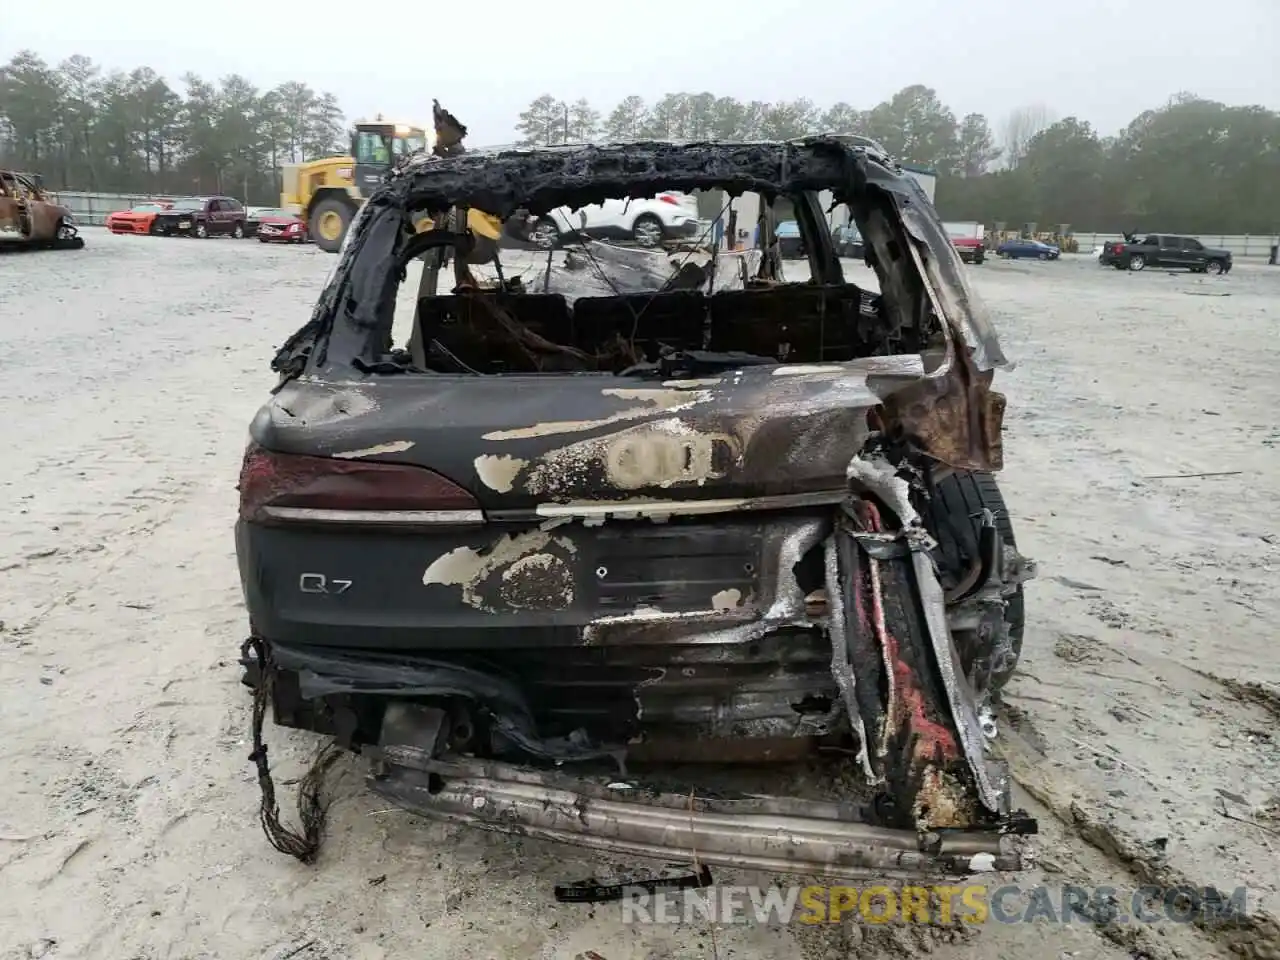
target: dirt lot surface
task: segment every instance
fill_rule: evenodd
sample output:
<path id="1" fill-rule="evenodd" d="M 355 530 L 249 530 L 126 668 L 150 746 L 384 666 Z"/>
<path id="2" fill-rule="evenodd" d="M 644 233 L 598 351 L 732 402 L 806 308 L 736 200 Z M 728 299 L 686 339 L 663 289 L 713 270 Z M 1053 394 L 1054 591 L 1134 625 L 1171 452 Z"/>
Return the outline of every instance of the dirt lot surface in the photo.
<path id="1" fill-rule="evenodd" d="M 970 272 L 1020 367 L 1001 381 L 1010 398 L 1004 485 L 1024 552 L 1038 560 L 1022 674 L 1011 686 L 1000 738 L 1025 789 L 1021 799 L 1041 821 L 1040 866 L 1020 882 L 1114 886 L 1124 912 L 1140 883 L 1247 886 L 1250 920 L 1237 929 L 1198 930 L 1185 923 L 992 924 L 961 929 L 909 927 L 624 926 L 617 906 L 556 905 L 552 883 L 593 876 L 603 865 L 558 847 L 421 822 L 364 794 L 356 764 L 343 768 L 328 843 L 317 866 L 303 867 L 268 847 L 257 822 L 258 790 L 247 760 L 248 700 L 234 663 L 245 626 L 231 538 L 236 473 L 249 419 L 273 381 L 267 365 L 273 347 L 305 319 L 332 258 L 316 251 L 239 242 L 114 237 L 91 231 L 84 252 L 11 255 L 0 261 L 0 405 L 8 454 L 0 462 L 0 717 L 0 889 L 0 957 L 136 958 L 549 958 L 768 957 L 1121 958 L 1280 957 L 1280 933 L 1269 918 L 1280 906 L 1280 684 L 1278 571 L 1280 567 L 1279 270 L 1244 264 L 1224 280 L 1102 269 L 1084 259 L 1047 264 L 990 262 Z M 268 729 L 278 776 L 297 776 L 313 738 Z"/>

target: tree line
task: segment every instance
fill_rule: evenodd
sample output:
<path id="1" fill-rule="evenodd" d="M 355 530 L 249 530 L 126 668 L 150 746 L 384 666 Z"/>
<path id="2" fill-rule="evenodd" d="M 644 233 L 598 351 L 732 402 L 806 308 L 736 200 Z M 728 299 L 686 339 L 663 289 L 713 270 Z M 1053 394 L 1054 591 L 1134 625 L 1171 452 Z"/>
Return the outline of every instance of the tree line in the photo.
<path id="1" fill-rule="evenodd" d="M 229 75 L 213 83 L 191 72 L 181 76 L 179 90 L 150 68 L 106 72 L 89 58 L 77 55 L 52 66 L 31 51 L 21 51 L 0 68 L 0 166 L 40 173 L 49 188 L 159 195 L 228 193 L 252 202 L 277 202 L 279 194 L 278 166 L 347 150 L 343 114 L 335 96 L 294 81 L 263 91 L 241 75 Z"/>
<path id="2" fill-rule="evenodd" d="M 877 140 L 900 161 L 934 169 L 939 177 L 936 200 L 944 218 L 1019 226 L 1030 221 L 1048 229 L 1064 223 L 1079 231 L 1162 230 L 1193 233 L 1273 233 L 1280 229 L 1280 114 L 1260 106 L 1229 106 L 1183 93 L 1133 119 L 1123 130 L 1106 137 L 1078 117 L 1057 118 L 1042 103 L 1023 106 L 993 124 L 981 113 L 957 116 L 929 86 L 911 85 L 866 110 L 845 102 L 822 107 L 805 98 L 780 102 L 744 101 L 707 92 L 668 94 L 652 102 L 630 95 L 605 112 L 583 99 L 567 102 L 545 93 L 519 114 L 516 126 L 524 144 L 637 139 L 781 139 L 819 132 L 857 133 Z M 188 72 L 176 88 L 149 67 L 109 72 L 79 54 L 53 66 L 27 50 L 0 67 L 0 165 L 39 172 L 50 187 L 160 195 L 228 192 L 250 202 L 273 202 L 279 193 L 279 165 L 347 151 L 344 115 L 335 96 L 294 81 L 263 91 L 243 76 L 231 75 L 214 82 Z"/>
<path id="3" fill-rule="evenodd" d="M 551 144 L 602 139 L 782 139 L 823 132 L 860 134 L 878 141 L 899 161 L 933 169 L 938 175 L 936 202 L 943 218 L 1007 224 L 1012 229 L 1033 221 L 1046 230 L 1065 224 L 1078 231 L 1166 230 L 1177 233 L 1280 233 L 1280 114 L 1261 106 L 1230 106 L 1182 92 L 1158 108 L 1143 111 L 1118 133 L 1105 136 L 1079 117 L 1056 117 L 1042 104 L 1030 104 L 1012 111 L 994 127 L 984 114 L 956 115 L 929 86 L 910 85 L 868 110 L 843 102 L 822 108 L 808 99 L 775 102 L 743 101 L 706 92 L 668 94 L 653 102 L 631 95 L 606 112 L 583 100 L 567 102 L 544 93 L 519 114 L 517 128 L 524 144 Z"/>

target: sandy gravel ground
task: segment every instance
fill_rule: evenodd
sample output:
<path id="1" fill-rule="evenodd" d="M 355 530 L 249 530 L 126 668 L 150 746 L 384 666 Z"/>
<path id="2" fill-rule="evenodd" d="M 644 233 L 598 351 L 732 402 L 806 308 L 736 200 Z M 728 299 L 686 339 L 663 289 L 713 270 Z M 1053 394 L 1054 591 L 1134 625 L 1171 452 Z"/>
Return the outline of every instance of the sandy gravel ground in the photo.
<path id="1" fill-rule="evenodd" d="M 980 929 L 694 927 L 624 927 L 616 907 L 555 905 L 551 884 L 593 875 L 601 865 L 557 847 L 420 822 L 364 794 L 355 764 L 343 768 L 328 844 L 318 865 L 304 868 L 267 847 L 256 820 L 258 792 L 247 759 L 248 699 L 233 665 L 245 627 L 231 541 L 235 475 L 249 418 L 273 381 L 266 365 L 273 347 L 305 318 L 332 259 L 316 251 L 245 243 L 90 235 L 87 250 L 0 258 L 0 411 L 7 454 L 0 461 L 0 890 L 0 958 L 140 958 L 555 958 L 766 957 L 1123 958 L 1280 957 L 1276 887 L 1280 879 L 1280 602 L 1275 585 L 1280 559 L 1280 374 L 1280 270 L 1245 264 L 1224 280 L 1104 270 L 1087 261 L 982 265 L 971 272 L 1020 367 L 1002 381 L 1010 399 L 1005 487 L 1024 551 L 1038 560 L 1022 674 L 1011 686 L 1001 737 L 1041 824 L 1040 867 L 1022 882 L 1101 884 L 1128 890 L 1143 882 L 1250 887 L 1251 924 L 1203 933 L 1185 924 L 989 924 Z M 278 776 L 297 776 L 313 738 L 269 730 Z"/>

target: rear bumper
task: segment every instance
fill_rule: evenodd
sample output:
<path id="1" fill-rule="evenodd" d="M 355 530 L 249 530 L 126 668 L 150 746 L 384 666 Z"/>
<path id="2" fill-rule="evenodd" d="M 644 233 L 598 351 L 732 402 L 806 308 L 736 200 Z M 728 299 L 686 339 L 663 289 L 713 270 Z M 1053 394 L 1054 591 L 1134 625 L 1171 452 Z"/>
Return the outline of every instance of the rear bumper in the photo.
<path id="1" fill-rule="evenodd" d="M 910 879 L 925 876 L 961 877 L 988 870 L 1013 871 L 1023 867 L 1014 839 L 996 831 L 926 834 L 857 822 L 852 804 L 777 797 L 719 800 L 684 794 L 652 793 L 621 782 L 606 784 L 467 759 L 425 761 L 414 751 L 389 746 L 377 752 L 392 763 L 391 772 L 370 777 L 370 789 L 391 802 L 423 816 L 497 831 L 569 843 L 614 856 L 703 863 L 712 866 L 834 878 Z"/>

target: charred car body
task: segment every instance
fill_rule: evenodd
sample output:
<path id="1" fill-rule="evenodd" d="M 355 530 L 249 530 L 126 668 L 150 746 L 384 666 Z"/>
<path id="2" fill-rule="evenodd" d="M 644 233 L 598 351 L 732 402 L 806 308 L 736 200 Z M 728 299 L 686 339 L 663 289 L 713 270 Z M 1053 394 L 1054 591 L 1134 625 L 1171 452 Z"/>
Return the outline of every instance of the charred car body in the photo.
<path id="1" fill-rule="evenodd" d="M 84 239 L 78 236 L 78 229 L 70 209 L 54 201 L 44 190 L 41 180 L 37 175 L 12 171 L 0 170 L 0 251 L 27 249 L 81 249 L 84 245 Z"/>
<path id="2" fill-rule="evenodd" d="M 1020 866 L 1016 835 L 1035 824 L 1010 808 L 1005 772 L 988 754 L 991 699 L 1015 665 L 1021 643 L 1023 562 L 991 472 L 1000 469 L 1003 397 L 989 388 L 995 369 L 1007 364 L 991 327 L 974 309 L 958 256 L 925 194 L 881 154 L 831 137 L 785 143 L 647 143 L 412 159 L 398 166 L 360 212 L 315 312 L 272 362 L 282 381 L 254 420 L 241 474 L 237 550 L 251 628 L 244 659 L 255 684 L 255 759 L 268 785 L 260 725 L 269 704 L 278 724 L 315 730 L 373 759 L 372 789 L 422 814 L 627 854 L 829 876 L 952 874 Z M 466 265 L 473 238 L 449 229 L 474 208 L 502 216 L 701 187 L 791 201 L 813 278 L 784 284 L 775 256 L 679 267 L 649 289 L 623 282 L 637 271 L 607 266 L 603 244 L 548 256 L 537 288 L 510 279 L 480 284 Z M 881 285 L 877 293 L 845 281 L 816 195 L 825 189 L 850 206 Z M 769 761 L 799 761 L 822 773 L 797 796 L 760 796 L 732 770 Z M 426 260 L 409 347 L 392 344 L 393 306 L 408 263 Z M 307 860 L 317 836 L 283 835 L 266 785 L 263 817 L 275 845 Z M 453 292 L 437 293 L 438 275 L 451 262 Z M 439 225 L 423 233 L 413 225 L 425 212 Z"/>

